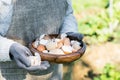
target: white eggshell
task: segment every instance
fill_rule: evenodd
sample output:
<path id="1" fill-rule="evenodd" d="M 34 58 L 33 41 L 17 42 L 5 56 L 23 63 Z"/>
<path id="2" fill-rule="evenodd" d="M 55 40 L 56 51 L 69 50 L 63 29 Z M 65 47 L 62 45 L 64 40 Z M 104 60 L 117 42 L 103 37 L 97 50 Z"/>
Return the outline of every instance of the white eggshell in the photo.
<path id="1" fill-rule="evenodd" d="M 70 53 L 72 53 L 73 48 L 70 46 L 62 46 L 62 50 L 65 52 Z"/>
<path id="2" fill-rule="evenodd" d="M 61 48 L 63 45 L 63 43 L 61 42 L 57 42 L 57 48 Z"/>
<path id="3" fill-rule="evenodd" d="M 33 56 L 29 56 L 29 59 L 31 63 L 31 66 L 34 66 L 34 60 Z"/>
<path id="4" fill-rule="evenodd" d="M 70 46 L 71 42 L 70 44 L 70 39 L 68 38 L 64 38 L 64 43 L 63 41 L 65 47 L 66 46 Z"/>
<path id="5" fill-rule="evenodd" d="M 49 41 L 46 45 L 47 50 L 52 50 L 57 48 L 57 42 Z"/>
<path id="6" fill-rule="evenodd" d="M 60 38 L 63 39 L 67 37 L 67 34 L 63 33 L 64 34 L 61 34 Z"/>
<path id="7" fill-rule="evenodd" d="M 55 50 L 50 50 L 50 52 L 48 53 L 53 54 L 57 54 L 55 55 L 59 54 L 63 55 L 65 53 L 60 49 L 53 49 Z"/>
<path id="8" fill-rule="evenodd" d="M 39 44 L 39 41 L 37 39 L 34 43 L 34 47 L 37 48 Z"/>
<path id="9" fill-rule="evenodd" d="M 60 42 L 62 40 L 57 38 L 56 37 L 55 42 Z"/>
<path id="10" fill-rule="evenodd" d="M 44 53 L 48 53 L 48 50 L 43 50 L 45 51 L 41 51 Z"/>
<path id="11" fill-rule="evenodd" d="M 39 40 L 43 39 L 45 35 L 46 34 L 42 34 L 39 38 Z"/>
<path id="12" fill-rule="evenodd" d="M 75 44 L 80 45 L 81 43 L 75 40 L 71 40 L 71 45 Z"/>
<path id="13" fill-rule="evenodd" d="M 35 53 L 35 56 L 29 56 L 29 59 L 31 63 L 31 66 L 36 66 L 41 64 L 41 59 L 39 53 Z"/>
<path id="14" fill-rule="evenodd" d="M 46 45 L 48 42 L 48 40 L 42 39 L 39 41 L 39 44 Z"/>
<path id="15" fill-rule="evenodd" d="M 72 46 L 76 51 L 80 49 L 81 48 L 80 45 L 76 44 L 73 44 Z"/>

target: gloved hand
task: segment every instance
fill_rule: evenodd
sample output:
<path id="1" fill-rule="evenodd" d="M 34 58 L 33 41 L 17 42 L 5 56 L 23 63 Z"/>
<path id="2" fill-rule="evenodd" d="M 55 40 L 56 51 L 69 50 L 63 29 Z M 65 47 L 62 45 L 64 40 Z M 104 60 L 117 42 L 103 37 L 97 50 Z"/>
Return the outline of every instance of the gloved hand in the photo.
<path id="1" fill-rule="evenodd" d="M 25 69 L 28 70 L 29 73 L 33 75 L 39 75 L 40 73 L 40 71 L 45 70 L 47 70 L 50 66 L 49 62 L 47 61 L 42 61 L 40 65 L 41 66 L 32 66 Z"/>
<path id="2" fill-rule="evenodd" d="M 10 54 L 12 57 L 14 61 L 15 59 L 16 64 L 17 62 L 18 67 L 22 68 L 28 71 L 28 72 L 32 72 L 33 70 L 33 72 L 37 70 L 45 70 L 49 67 L 51 66 L 49 64 L 48 66 L 49 63 L 48 62 L 44 62 L 44 63 L 48 63 L 46 64 L 48 65 L 44 64 L 43 63 L 42 61 L 41 65 L 31 66 L 31 62 L 29 58 L 31 56 L 33 56 L 29 49 L 26 47 L 18 43 L 13 43 L 10 48 Z"/>
<path id="3" fill-rule="evenodd" d="M 83 39 L 84 35 L 80 33 L 69 32 L 65 33 L 68 35 L 66 36 L 74 36 L 75 37 L 80 41 Z"/>

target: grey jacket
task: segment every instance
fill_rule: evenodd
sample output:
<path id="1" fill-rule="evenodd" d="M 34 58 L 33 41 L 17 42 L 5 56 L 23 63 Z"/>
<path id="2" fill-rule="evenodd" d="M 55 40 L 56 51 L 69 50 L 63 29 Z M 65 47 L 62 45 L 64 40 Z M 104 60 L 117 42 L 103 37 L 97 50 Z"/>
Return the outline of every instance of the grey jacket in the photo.
<path id="1" fill-rule="evenodd" d="M 5 36 L 5 35 L 7 32 L 10 26 L 11 21 L 12 17 L 13 7 L 13 3 L 11 3 L 15 0 L 11 1 L 13 0 L 0 0 L 0 34 L 1 36 Z M 66 12 L 66 16 L 64 18 L 64 22 L 60 24 L 62 24 L 61 33 L 70 31 L 75 32 L 77 32 L 78 28 L 77 30 L 77 23 L 75 18 L 73 14 L 73 12 L 71 0 L 67 0 L 68 6 L 68 8 Z"/>
<path id="2" fill-rule="evenodd" d="M 0 13 L 0 35 L 1 33 L 0 40 L 0 62 L 0 71 L 1 69 L 0 80 L 6 79 L 4 80 L 24 80 L 22 79 L 29 80 L 48 80 L 46 79 L 55 80 L 61 80 L 62 70 L 62 65 L 55 64 L 51 64 L 51 66 L 48 70 L 44 71 L 40 71 L 40 72 L 39 76 L 36 76 L 28 74 L 25 70 L 18 68 L 16 64 L 12 61 L 10 61 L 9 54 L 9 49 L 12 44 L 15 42 L 11 40 L 15 40 L 17 42 L 21 41 L 20 42 L 21 44 L 26 45 L 36 38 L 41 34 L 48 33 L 57 33 L 72 32 L 76 32 L 77 30 L 77 26 L 76 21 L 73 15 L 73 12 L 70 1 L 64 0 L 41 0 L 34 0 L 36 1 L 30 0 L 16 0 L 16 2 L 15 2 L 7 2 L 11 0 L 1 0 L 0 7 L 1 12 Z M 13 4 L 13 3 L 14 3 L 14 7 Z M 11 39 L 6 39 L 9 38 Z M 9 12 L 9 16 L 8 14 Z"/>

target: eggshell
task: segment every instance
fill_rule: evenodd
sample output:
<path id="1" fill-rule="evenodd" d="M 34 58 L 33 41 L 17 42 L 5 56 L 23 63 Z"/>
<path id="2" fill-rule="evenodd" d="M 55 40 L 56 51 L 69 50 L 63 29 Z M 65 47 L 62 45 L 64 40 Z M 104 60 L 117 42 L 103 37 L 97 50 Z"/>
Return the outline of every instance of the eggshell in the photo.
<path id="1" fill-rule="evenodd" d="M 47 50 L 52 50 L 57 48 L 57 42 L 51 41 L 49 41 L 46 45 Z"/>
<path id="2" fill-rule="evenodd" d="M 44 53 L 48 53 L 48 50 L 43 50 L 45 51 L 41 51 Z"/>
<path id="3" fill-rule="evenodd" d="M 34 48 L 38 48 L 36 47 L 35 46 L 35 42 L 33 42 L 32 45 Z"/>
<path id="4" fill-rule="evenodd" d="M 57 38 L 56 37 L 55 42 L 60 42 L 62 40 Z"/>
<path id="5" fill-rule="evenodd" d="M 64 33 L 60 35 L 60 38 L 63 39 L 67 37 L 67 34 Z"/>
<path id="6" fill-rule="evenodd" d="M 73 40 L 72 39 L 71 44 L 74 50 L 73 52 L 74 52 L 80 49 L 82 47 L 80 45 L 81 43 L 77 41 Z"/>
<path id="7" fill-rule="evenodd" d="M 32 42 L 32 46 L 35 48 L 37 48 L 39 44 L 39 41 L 37 39 L 33 44 Z"/>
<path id="8" fill-rule="evenodd" d="M 75 40 L 71 40 L 71 45 L 76 44 L 80 45 L 81 43 Z"/>
<path id="9" fill-rule="evenodd" d="M 72 53 L 73 48 L 70 46 L 62 46 L 62 49 L 66 55 L 67 54 Z"/>
<path id="10" fill-rule="evenodd" d="M 39 40 L 43 39 L 45 35 L 46 34 L 42 34 L 39 38 Z"/>
<path id="11" fill-rule="evenodd" d="M 78 51 L 74 49 L 72 51 L 73 53 Z"/>
<path id="12" fill-rule="evenodd" d="M 71 40 L 66 36 L 68 35 L 64 33 L 60 35 L 56 38 L 52 38 L 48 35 L 44 34 L 39 37 L 38 41 L 36 40 L 32 45 L 38 49 L 38 51 L 40 51 L 44 53 L 55 54 L 67 54 L 78 51 L 81 47 L 80 45 L 81 43 L 75 40 Z"/>
<path id="13" fill-rule="evenodd" d="M 37 48 L 38 51 L 44 51 L 45 50 L 45 46 L 40 44 Z"/>
<path id="14" fill-rule="evenodd" d="M 29 59 L 31 63 L 31 66 L 34 66 L 34 61 L 33 56 L 29 56 Z"/>
<path id="15" fill-rule="evenodd" d="M 66 46 L 70 46 L 70 39 L 68 38 L 64 38 L 64 45 Z"/>
<path id="16" fill-rule="evenodd" d="M 77 44 L 73 44 L 72 46 L 76 51 L 80 49 L 81 47 L 81 46 Z"/>
<path id="17" fill-rule="evenodd" d="M 41 39 L 39 42 L 39 44 L 46 45 L 48 41 L 49 40 Z"/>
<path id="18" fill-rule="evenodd" d="M 50 52 L 48 53 L 53 54 L 57 54 L 55 55 L 59 54 L 63 55 L 65 53 L 60 49 L 53 49 L 55 50 L 50 50 Z"/>
<path id="19" fill-rule="evenodd" d="M 35 56 L 29 56 L 29 59 L 31 63 L 31 66 L 36 66 L 41 64 L 41 61 Z"/>
<path id="20" fill-rule="evenodd" d="M 46 40 L 50 40 L 51 39 L 49 35 L 46 35 L 42 38 Z"/>
<path id="21" fill-rule="evenodd" d="M 57 44 L 57 48 L 61 48 L 63 45 L 63 43 L 62 42 L 58 42 Z"/>

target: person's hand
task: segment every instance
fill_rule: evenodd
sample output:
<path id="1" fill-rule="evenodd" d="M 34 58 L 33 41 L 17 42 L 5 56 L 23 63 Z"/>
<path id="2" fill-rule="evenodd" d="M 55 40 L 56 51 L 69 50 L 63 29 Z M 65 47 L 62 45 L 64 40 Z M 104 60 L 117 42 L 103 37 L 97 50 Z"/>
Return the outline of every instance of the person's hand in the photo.
<path id="1" fill-rule="evenodd" d="M 41 62 L 40 66 L 32 66 L 25 69 L 31 74 L 34 75 L 39 75 L 40 73 L 40 71 L 47 70 L 50 66 L 50 65 L 48 61 L 41 61 Z"/>
<path id="2" fill-rule="evenodd" d="M 37 70 L 45 70 L 49 67 L 50 67 L 49 63 L 47 63 L 49 62 L 44 62 L 44 65 L 42 61 L 40 65 L 32 66 L 31 67 L 31 62 L 29 58 L 31 56 L 33 56 L 29 49 L 26 47 L 18 43 L 15 43 L 11 45 L 10 50 L 10 54 L 12 57 L 14 61 L 15 59 L 15 61 L 18 66 L 19 67 L 24 69 L 28 71 L 28 72 L 32 72 L 33 70 L 33 72 Z M 46 63 L 48 64 L 46 65 L 45 63 Z"/>
<path id="3" fill-rule="evenodd" d="M 68 35 L 66 36 L 74 36 L 75 37 L 80 41 L 83 39 L 84 35 L 80 33 L 69 32 L 65 33 Z"/>

